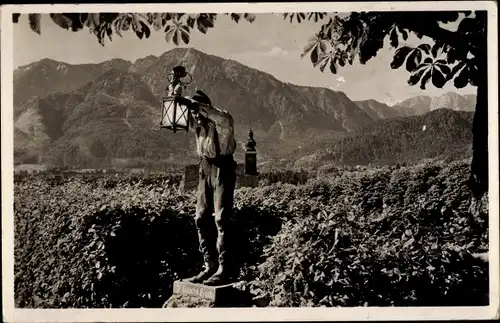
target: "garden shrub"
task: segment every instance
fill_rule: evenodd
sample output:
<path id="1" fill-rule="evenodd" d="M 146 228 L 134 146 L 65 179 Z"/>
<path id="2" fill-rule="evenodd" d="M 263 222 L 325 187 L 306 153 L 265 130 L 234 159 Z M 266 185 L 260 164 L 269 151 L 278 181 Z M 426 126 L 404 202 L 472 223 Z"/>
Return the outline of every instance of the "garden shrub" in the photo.
<path id="1" fill-rule="evenodd" d="M 246 287 L 261 298 L 269 298 L 271 306 L 432 306 L 487 305 L 489 301 L 488 286 L 488 264 L 474 258 L 470 254 L 488 251 L 487 209 L 483 208 L 476 217 L 467 211 L 470 200 L 465 181 L 469 165 L 460 161 L 447 166 L 429 165 L 398 169 L 392 173 L 383 169 L 369 173 L 359 174 L 344 174 L 341 179 L 320 180 L 303 189 L 311 194 L 329 196 L 327 181 L 336 191 L 337 203 L 323 199 L 311 199 L 309 209 L 313 211 L 287 222 L 265 251 L 265 262 L 259 266 L 255 280 Z M 376 192 L 383 192 L 384 204 L 380 207 L 381 195 Z M 344 183 L 341 192 L 339 180 Z"/>
<path id="2" fill-rule="evenodd" d="M 59 308 L 72 307 L 87 308 L 120 307 L 161 307 L 171 294 L 173 280 L 194 275 L 201 267 L 202 257 L 198 250 L 198 238 L 194 223 L 195 197 L 182 195 L 174 188 L 146 187 L 139 183 L 135 185 L 121 184 L 109 189 L 92 184 L 70 179 L 55 186 L 43 179 L 17 183 L 15 189 L 15 292 L 16 306 L 35 308 Z M 247 269 L 261 262 L 262 247 L 269 242 L 269 236 L 277 234 L 281 227 L 281 212 L 270 203 L 268 207 L 254 208 L 250 206 L 252 200 L 239 197 L 232 223 L 235 241 L 236 261 L 241 269 L 241 278 L 248 277 Z"/>
<path id="3" fill-rule="evenodd" d="M 257 188 L 240 188 L 235 193 L 235 206 L 231 230 L 236 264 L 240 267 L 239 279 L 245 281 L 242 288 L 247 288 L 257 296 L 271 299 L 270 306 L 351 306 L 486 305 L 488 292 L 488 266 L 469 255 L 488 251 L 488 221 L 487 198 L 475 209 L 470 208 L 470 194 L 466 186 L 469 167 L 468 160 L 445 165 L 433 163 L 409 167 L 386 167 L 344 170 L 339 169 L 334 176 L 311 178 L 306 185 L 277 183 Z M 15 235 L 15 299 L 17 307 L 48 308 L 161 307 L 170 295 L 173 281 L 196 273 L 202 261 L 194 223 L 195 197 L 181 194 L 175 186 L 161 181 L 153 183 L 117 181 L 110 186 L 104 181 L 92 182 L 81 176 L 51 180 L 44 177 L 33 177 L 16 182 L 14 187 Z"/>

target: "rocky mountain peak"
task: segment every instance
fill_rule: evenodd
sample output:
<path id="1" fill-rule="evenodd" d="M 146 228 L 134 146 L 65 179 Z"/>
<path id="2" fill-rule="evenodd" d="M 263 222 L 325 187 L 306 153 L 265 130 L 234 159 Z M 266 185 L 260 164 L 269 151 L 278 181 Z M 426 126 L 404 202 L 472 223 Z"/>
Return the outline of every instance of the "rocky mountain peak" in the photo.
<path id="1" fill-rule="evenodd" d="M 159 99 L 168 83 L 167 75 L 175 65 L 183 64 L 194 79 L 188 86 L 185 94 L 189 95 L 198 89 L 208 94 L 215 105 L 230 112 L 235 121 L 236 139 L 240 148 L 236 154 L 243 154 L 249 126 L 251 122 L 261 158 L 276 156 L 288 156 L 300 146 L 315 149 L 316 143 L 340 135 L 350 135 L 376 120 L 392 118 L 396 116 L 415 115 L 430 111 L 430 97 L 422 96 L 403 101 L 400 106 L 390 107 L 374 100 L 352 102 L 345 93 L 324 88 L 300 86 L 280 81 L 271 75 L 231 60 L 204 53 L 193 48 L 176 48 L 158 56 L 150 55 L 132 62 L 121 59 L 113 59 L 97 64 L 69 64 L 47 59 L 16 69 L 14 82 L 15 114 L 17 129 L 16 149 L 38 160 L 48 158 L 53 162 L 64 160 L 81 166 L 98 164 L 101 159 L 107 163 L 114 158 L 128 159 L 185 161 L 194 156 L 194 138 L 186 133 L 173 133 L 159 130 L 160 107 Z"/>

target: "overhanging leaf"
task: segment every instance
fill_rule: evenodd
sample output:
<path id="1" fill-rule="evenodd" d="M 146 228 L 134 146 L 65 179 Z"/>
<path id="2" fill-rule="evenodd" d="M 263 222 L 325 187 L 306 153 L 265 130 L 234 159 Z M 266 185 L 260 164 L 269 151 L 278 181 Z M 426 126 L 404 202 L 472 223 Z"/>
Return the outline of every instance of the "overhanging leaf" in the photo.
<path id="1" fill-rule="evenodd" d="M 171 25 L 167 25 L 165 31 L 165 38 L 166 42 L 170 42 L 171 39 L 172 41 L 173 36 L 175 33 L 175 27 Z"/>
<path id="2" fill-rule="evenodd" d="M 421 69 L 411 75 L 408 81 L 408 84 L 412 86 L 417 84 L 420 80 L 425 72 L 429 70 L 427 69 Z"/>
<path id="3" fill-rule="evenodd" d="M 327 50 L 327 46 L 326 46 L 325 42 L 321 41 L 319 43 L 319 49 L 321 53 L 325 52 Z"/>
<path id="4" fill-rule="evenodd" d="M 466 63 L 464 62 L 460 62 L 451 69 L 450 78 L 456 75 L 460 70 L 466 66 Z"/>
<path id="5" fill-rule="evenodd" d="M 89 24 L 89 28 L 93 29 L 94 30 L 98 29 L 98 28 L 100 25 L 100 17 L 99 13 L 90 13 L 88 19 Z"/>
<path id="6" fill-rule="evenodd" d="M 153 28 L 157 31 L 158 31 L 164 26 L 164 22 L 166 22 L 163 18 L 161 14 L 157 13 L 155 13 L 152 18 L 152 22 Z"/>
<path id="7" fill-rule="evenodd" d="M 187 26 L 180 26 L 179 30 L 182 41 L 186 44 L 188 44 L 190 40 L 190 35 L 189 30 Z"/>
<path id="8" fill-rule="evenodd" d="M 333 34 L 335 33 L 336 29 L 335 20 L 334 22 L 333 18 L 329 18 L 331 19 L 326 23 L 321 26 L 321 32 L 327 39 L 331 39 Z"/>
<path id="9" fill-rule="evenodd" d="M 301 59 L 311 51 L 317 51 L 317 54 L 312 54 L 311 52 L 311 55 L 318 55 L 325 52 L 327 48 L 325 43 L 318 38 L 316 34 L 308 40 L 310 40 L 308 44 L 304 47 L 303 52 L 301 55 Z M 315 56 L 311 56 L 311 61 L 312 59 Z M 312 61 L 314 65 L 316 61 Z"/>
<path id="10" fill-rule="evenodd" d="M 434 86 L 438 88 L 442 88 L 446 82 L 446 78 L 445 77 L 438 68 L 433 67 L 432 70 L 432 82 Z"/>
<path id="11" fill-rule="evenodd" d="M 123 35 L 121 33 L 121 27 L 120 27 L 116 24 L 115 23 L 113 24 L 115 31 L 115 32 L 118 36 L 123 37 Z"/>
<path id="12" fill-rule="evenodd" d="M 176 30 L 173 34 L 172 39 L 173 43 L 177 46 L 179 45 L 179 36 L 180 36 L 178 31 Z"/>
<path id="13" fill-rule="evenodd" d="M 197 27 L 200 32 L 204 34 L 206 34 L 206 33 L 208 29 L 205 25 L 201 24 L 197 24 Z"/>
<path id="14" fill-rule="evenodd" d="M 457 58 L 456 51 L 455 49 L 451 47 L 447 53 L 447 61 L 449 64 L 453 64 L 455 63 Z"/>
<path id="15" fill-rule="evenodd" d="M 385 32 L 379 31 L 372 37 L 368 38 L 362 42 L 361 41 L 359 55 L 359 60 L 361 64 L 365 64 L 367 61 L 376 56 L 379 50 L 384 47 L 384 40 L 386 35 Z"/>
<path id="16" fill-rule="evenodd" d="M 455 12 L 449 11 L 451 12 L 440 12 L 439 15 L 435 15 L 439 18 L 437 20 L 443 23 L 447 23 L 456 21 L 459 17 L 459 12 L 453 11 Z"/>
<path id="17" fill-rule="evenodd" d="M 467 67 L 469 75 L 469 81 L 471 85 L 476 86 L 478 80 L 479 74 L 479 73 L 475 65 L 469 64 Z"/>
<path id="18" fill-rule="evenodd" d="M 337 67 L 335 62 L 331 59 L 330 58 L 330 63 L 329 67 L 332 74 L 336 74 L 337 72 Z"/>
<path id="19" fill-rule="evenodd" d="M 475 18 L 465 18 L 461 20 L 460 24 L 459 24 L 456 32 L 459 34 L 465 35 L 470 34 L 473 29 L 474 31 L 475 23 L 476 23 Z"/>
<path id="20" fill-rule="evenodd" d="M 408 57 L 407 61 L 406 62 L 406 69 L 409 73 L 410 72 L 414 71 L 420 62 L 422 57 L 422 54 L 420 50 L 416 49 L 412 51 L 412 52 Z"/>
<path id="21" fill-rule="evenodd" d="M 317 43 L 315 42 L 310 42 L 304 47 L 303 52 L 301 55 L 301 59 L 302 58 L 308 53 L 315 47 Z"/>
<path id="22" fill-rule="evenodd" d="M 311 51 L 310 58 L 312 63 L 314 64 L 318 61 L 319 53 L 319 46 L 315 46 L 313 50 Z"/>
<path id="23" fill-rule="evenodd" d="M 467 68 L 463 68 L 454 80 L 454 84 L 457 89 L 463 88 L 464 87 L 468 84 L 469 80 L 468 70 Z"/>
<path id="24" fill-rule="evenodd" d="M 67 30 L 71 28 L 72 24 L 72 22 L 70 18 L 62 14 L 50 14 L 50 18 L 51 18 L 53 22 L 62 28 Z"/>
<path id="25" fill-rule="evenodd" d="M 407 56 L 413 49 L 407 46 L 404 46 L 396 50 L 392 63 L 391 61 L 391 68 L 394 69 L 401 67 L 405 60 Z"/>
<path id="26" fill-rule="evenodd" d="M 314 64 L 313 62 L 313 67 L 317 67 L 319 65 L 323 64 L 330 56 L 326 54 L 325 55 L 324 53 L 319 55 L 317 60 Z"/>
<path id="27" fill-rule="evenodd" d="M 237 23 L 238 23 L 240 19 L 240 15 L 235 13 L 231 13 L 231 19 Z"/>
<path id="28" fill-rule="evenodd" d="M 407 31 L 403 29 L 399 29 L 402 35 L 404 41 L 405 39 L 405 42 L 408 38 L 408 33 Z"/>
<path id="29" fill-rule="evenodd" d="M 192 16 L 190 15 L 187 19 L 186 24 L 187 22 L 187 24 L 190 28 L 194 28 L 194 23 L 195 25 L 196 19 Z"/>
<path id="30" fill-rule="evenodd" d="M 148 26 L 142 21 L 140 21 L 141 29 L 147 39 L 148 37 L 149 39 L 151 32 Z"/>
<path id="31" fill-rule="evenodd" d="M 436 64 L 436 68 L 437 66 L 442 72 L 445 76 L 447 80 L 449 79 L 451 74 L 451 70 L 447 65 L 441 64 Z"/>
<path id="32" fill-rule="evenodd" d="M 32 31 L 33 31 L 40 35 L 41 33 L 41 28 L 40 24 L 41 18 L 41 14 L 29 14 L 28 17 L 29 21 L 29 25 Z"/>
<path id="33" fill-rule="evenodd" d="M 390 42 L 391 46 L 395 48 L 398 47 L 399 43 L 398 38 L 397 29 L 398 28 L 394 27 L 391 32 L 390 35 Z"/>
<path id="34" fill-rule="evenodd" d="M 431 48 L 431 46 L 427 44 L 422 44 L 417 47 L 418 48 L 422 50 L 428 55 L 429 55 Z"/>
<path id="35" fill-rule="evenodd" d="M 443 46 L 444 45 L 437 42 L 433 45 L 433 46 L 431 50 L 432 55 L 435 59 L 436 58 L 438 57 L 438 53 L 439 51 Z"/>
<path id="36" fill-rule="evenodd" d="M 328 55 L 323 55 L 324 57 L 320 59 L 320 61 L 319 68 L 321 72 L 325 72 L 324 71 L 329 62 L 330 58 L 329 59 Z"/>
<path id="37" fill-rule="evenodd" d="M 254 21 L 256 17 L 256 15 L 255 14 L 245 13 L 244 15 L 244 19 L 251 23 L 254 22 Z"/>
<path id="38" fill-rule="evenodd" d="M 301 21 L 306 19 L 306 17 L 305 13 L 299 12 L 301 13 L 296 13 L 295 15 L 298 22 L 299 23 L 301 23 Z"/>
<path id="39" fill-rule="evenodd" d="M 144 34 L 144 33 L 142 30 L 142 25 L 138 15 L 136 14 L 132 14 L 131 17 L 131 23 L 133 31 L 137 34 L 138 32 Z"/>
<path id="40" fill-rule="evenodd" d="M 431 69 L 428 69 L 426 73 L 424 75 L 421 80 L 421 83 L 420 88 L 423 90 L 425 90 L 427 82 L 428 82 L 432 75 L 431 73 Z"/>
<path id="41" fill-rule="evenodd" d="M 13 23 L 18 23 L 19 19 L 19 18 L 21 14 L 17 13 L 13 13 L 15 14 L 12 14 L 12 19 Z"/>
<path id="42" fill-rule="evenodd" d="M 345 61 L 343 57 L 339 57 L 337 61 L 341 67 L 344 67 L 345 65 Z"/>
<path id="43" fill-rule="evenodd" d="M 213 24 L 206 15 L 199 15 L 196 21 L 197 25 L 197 28 L 201 33 L 206 34 L 211 24 L 213 27 Z"/>
<path id="44" fill-rule="evenodd" d="M 112 36 L 113 30 L 112 32 L 111 24 L 107 24 L 106 29 L 106 33 L 108 37 L 110 40 L 111 42 L 112 40 Z"/>
<path id="45" fill-rule="evenodd" d="M 428 62 L 424 61 L 424 63 L 422 63 L 416 67 L 415 71 L 414 69 L 415 72 L 420 70 L 424 68 L 425 66 L 426 68 L 429 67 L 431 64 L 432 66 L 432 59 L 431 62 Z"/>
<path id="46" fill-rule="evenodd" d="M 314 19 L 314 22 L 318 22 L 319 20 L 323 19 L 323 18 L 326 13 L 322 12 L 311 12 L 309 15 L 308 20 Z"/>
<path id="47" fill-rule="evenodd" d="M 196 20 L 198 30 L 204 34 L 209 30 L 207 29 L 214 27 L 214 24 L 215 14 L 200 14 Z"/>

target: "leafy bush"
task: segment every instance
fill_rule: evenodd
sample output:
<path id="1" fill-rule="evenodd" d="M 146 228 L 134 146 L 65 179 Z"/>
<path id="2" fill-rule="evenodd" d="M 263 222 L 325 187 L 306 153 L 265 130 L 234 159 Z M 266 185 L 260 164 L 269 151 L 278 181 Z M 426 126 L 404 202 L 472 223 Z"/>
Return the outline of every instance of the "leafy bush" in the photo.
<path id="1" fill-rule="evenodd" d="M 284 183 L 297 185 L 306 183 L 310 176 L 306 171 L 300 170 L 302 171 L 282 170 L 273 170 L 275 171 L 266 172 L 259 174 L 259 180 L 262 186 L 265 186 L 276 183 Z"/>
<path id="2" fill-rule="evenodd" d="M 198 240 L 194 223 L 195 197 L 179 194 L 175 188 L 146 186 L 140 183 L 133 185 L 120 183 L 110 189 L 73 178 L 55 185 L 44 179 L 33 179 L 29 182 L 20 182 L 15 185 L 15 283 L 16 305 L 20 307 L 62 308 L 69 307 L 161 307 L 171 294 L 172 283 L 176 279 L 191 276 L 200 268 L 202 259 L 198 249 Z M 281 213 L 269 202 L 270 207 L 255 208 L 251 206 L 252 197 L 242 198 L 240 193 L 232 222 L 238 263 L 242 269 L 253 266 L 260 261 L 263 245 L 270 242 L 268 236 L 277 234 L 281 227 Z"/>
<path id="3" fill-rule="evenodd" d="M 234 213 L 231 230 L 236 264 L 241 268 L 239 277 L 256 295 L 271 298 L 271 306 L 408 305 L 485 304 L 488 291 L 488 269 L 486 264 L 479 263 L 469 255 L 488 250 L 487 203 L 478 211 L 469 210 L 469 194 L 465 184 L 469 164 L 465 161 L 442 165 L 431 163 L 415 167 L 367 169 L 351 171 L 340 169 L 333 176 L 310 179 L 306 185 L 278 184 L 255 188 L 241 188 L 236 191 Z M 46 177 L 32 177 L 15 183 L 15 286 L 16 306 L 45 308 L 88 307 L 160 307 L 169 298 L 173 280 L 194 274 L 202 263 L 194 221 L 195 196 L 180 194 L 176 187 L 159 181 L 148 184 L 119 181 L 111 186 L 100 180 L 96 182 L 79 176 L 51 181 Z"/>
<path id="4" fill-rule="evenodd" d="M 443 167 L 439 165 L 422 165 L 411 168 L 404 168 L 391 172 L 384 169 L 359 173 L 344 173 L 341 177 L 317 181 L 300 189 L 309 196 L 309 210 L 305 215 L 287 222 L 265 252 L 266 261 L 259 266 L 255 279 L 249 287 L 261 297 L 269 297 L 271 306 L 394 306 L 486 305 L 489 301 L 488 286 L 488 265 L 474 258 L 471 254 L 488 250 L 487 206 L 474 215 L 469 210 L 469 195 L 465 182 L 468 166 L 462 162 Z"/>
<path id="5" fill-rule="evenodd" d="M 142 186 L 156 186 L 160 187 L 171 186 L 177 186 L 181 183 L 182 175 L 180 174 L 151 174 L 147 176 L 137 174 L 115 173 L 111 172 L 106 174 L 98 172 L 92 173 L 60 172 L 47 172 L 31 174 L 24 172 L 19 172 L 14 175 L 14 182 L 19 183 L 23 182 L 28 183 L 33 180 L 38 181 L 42 179 L 52 185 L 61 185 L 75 181 L 92 185 L 92 187 L 99 187 L 110 188 L 115 187 L 118 185 L 125 185 L 129 184 L 134 185 L 138 184 Z"/>

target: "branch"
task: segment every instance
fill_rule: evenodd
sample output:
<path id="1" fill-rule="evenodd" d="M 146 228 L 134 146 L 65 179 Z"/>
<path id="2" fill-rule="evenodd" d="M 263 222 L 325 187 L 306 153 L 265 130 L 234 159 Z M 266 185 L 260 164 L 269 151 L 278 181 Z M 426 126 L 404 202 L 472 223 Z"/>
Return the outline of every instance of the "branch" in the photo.
<path id="1" fill-rule="evenodd" d="M 405 28 L 417 33 L 428 37 L 434 40 L 434 41 L 443 43 L 455 48 L 469 47 L 468 43 L 464 41 L 464 37 L 456 32 L 453 32 L 440 27 L 436 20 L 429 20 L 428 17 L 424 17 L 416 13 L 411 13 L 412 17 L 405 15 L 397 14 L 399 15 L 394 15 L 394 20 L 401 28 Z"/>

